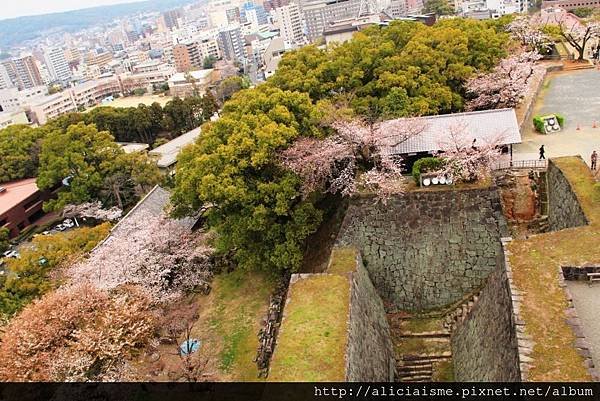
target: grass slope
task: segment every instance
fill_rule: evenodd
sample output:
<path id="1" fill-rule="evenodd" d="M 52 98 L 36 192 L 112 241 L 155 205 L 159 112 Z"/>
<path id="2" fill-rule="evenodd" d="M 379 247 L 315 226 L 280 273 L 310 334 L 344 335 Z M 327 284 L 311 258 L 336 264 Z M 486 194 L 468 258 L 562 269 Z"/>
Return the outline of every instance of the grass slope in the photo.
<path id="1" fill-rule="evenodd" d="M 292 284 L 289 291 L 289 300 L 285 308 L 283 322 L 274 356 L 271 363 L 269 381 L 345 381 L 345 356 L 349 310 L 350 283 L 348 277 L 332 274 L 323 274 L 301 279 Z"/>

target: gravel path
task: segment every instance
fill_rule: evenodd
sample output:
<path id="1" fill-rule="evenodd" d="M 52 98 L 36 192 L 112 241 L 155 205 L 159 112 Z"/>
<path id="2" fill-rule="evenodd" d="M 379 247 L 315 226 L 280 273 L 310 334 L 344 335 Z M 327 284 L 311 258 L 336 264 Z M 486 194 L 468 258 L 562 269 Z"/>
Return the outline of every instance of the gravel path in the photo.
<path id="1" fill-rule="evenodd" d="M 586 282 L 578 281 L 566 281 L 568 287 L 572 295 L 577 312 L 583 324 L 583 330 L 587 340 L 592 346 L 592 355 L 595 365 L 600 364 L 600 321 L 599 317 L 600 307 L 600 284 L 597 283 L 590 287 Z"/>

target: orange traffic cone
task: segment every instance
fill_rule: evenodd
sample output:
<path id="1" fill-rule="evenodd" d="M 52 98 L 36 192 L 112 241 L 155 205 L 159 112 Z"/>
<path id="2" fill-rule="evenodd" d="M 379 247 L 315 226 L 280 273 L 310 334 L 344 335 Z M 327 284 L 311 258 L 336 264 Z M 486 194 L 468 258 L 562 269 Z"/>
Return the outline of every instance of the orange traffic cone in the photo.
<path id="1" fill-rule="evenodd" d="M 579 122 L 576 127 L 576 130 L 581 130 Z"/>
<path id="2" fill-rule="evenodd" d="M 598 127 L 597 122 L 598 121 L 594 120 L 592 126 L 592 128 L 596 128 Z"/>

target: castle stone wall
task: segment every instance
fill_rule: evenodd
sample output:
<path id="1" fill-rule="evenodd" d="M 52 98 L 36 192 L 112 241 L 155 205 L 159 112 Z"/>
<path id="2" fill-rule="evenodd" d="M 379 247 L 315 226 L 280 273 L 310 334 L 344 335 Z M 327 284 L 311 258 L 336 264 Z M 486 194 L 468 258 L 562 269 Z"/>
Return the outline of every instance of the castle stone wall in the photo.
<path id="1" fill-rule="evenodd" d="M 377 382 L 394 381 L 395 359 L 390 330 L 382 301 L 370 280 L 367 272 L 363 266 L 361 258 L 358 254 L 356 270 L 351 273 L 351 299 L 347 354 L 346 381 L 373 381 Z"/>
<path id="2" fill-rule="evenodd" d="M 388 199 L 386 203 L 377 203 L 373 197 L 358 197 L 351 202 L 338 236 L 338 243 L 342 245 L 352 244 L 360 250 L 364 264 L 374 285 L 389 310 L 425 311 L 440 308 L 461 300 L 466 295 L 481 287 L 490 273 L 502 260 L 500 239 L 507 231 L 506 223 L 502 214 L 497 188 L 458 190 L 416 191 Z"/>
<path id="3" fill-rule="evenodd" d="M 464 321 L 457 323 L 452 333 L 451 339 L 454 373 L 456 381 L 499 381 L 506 382 L 519 381 L 521 377 L 519 365 L 519 349 L 513 311 L 511 291 L 504 264 L 500 264 L 489 276 L 485 286 L 481 291 L 477 301 Z"/>
<path id="4" fill-rule="evenodd" d="M 587 225 L 588 221 L 569 182 L 560 169 L 549 159 L 547 174 L 548 188 L 548 222 L 550 231 L 562 230 L 562 229 Z"/>

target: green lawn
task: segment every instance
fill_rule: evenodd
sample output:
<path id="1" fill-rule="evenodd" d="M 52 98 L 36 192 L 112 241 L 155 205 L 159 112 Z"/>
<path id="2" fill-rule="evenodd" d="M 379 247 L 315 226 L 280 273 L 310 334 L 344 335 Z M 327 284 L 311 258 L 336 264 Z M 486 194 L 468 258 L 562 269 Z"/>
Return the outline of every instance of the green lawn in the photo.
<path id="1" fill-rule="evenodd" d="M 264 274 L 239 270 L 229 273 L 216 276 L 213 283 L 213 296 L 212 309 L 209 315 L 209 323 L 212 336 L 218 343 L 219 350 L 218 357 L 218 368 L 225 375 L 231 376 L 232 380 L 245 381 L 258 380 L 258 368 L 254 360 L 258 345 L 258 339 L 257 334 L 261 326 L 261 319 L 265 316 L 270 295 L 274 289 L 274 281 Z"/>
<path id="2" fill-rule="evenodd" d="M 301 279 L 291 285 L 289 301 L 285 308 L 283 321 L 269 375 L 269 381 L 345 381 L 345 353 L 347 342 L 350 284 L 348 277 L 332 274 L 323 274 Z"/>

